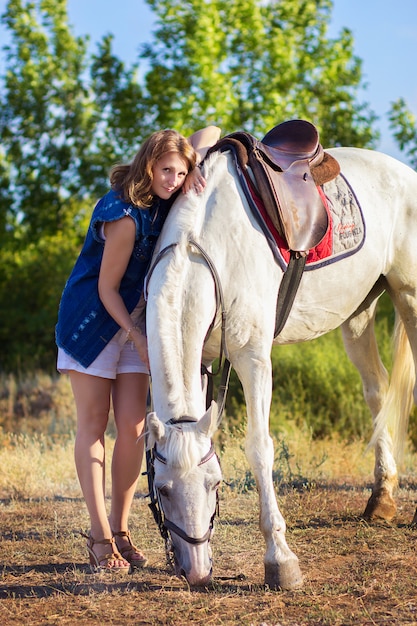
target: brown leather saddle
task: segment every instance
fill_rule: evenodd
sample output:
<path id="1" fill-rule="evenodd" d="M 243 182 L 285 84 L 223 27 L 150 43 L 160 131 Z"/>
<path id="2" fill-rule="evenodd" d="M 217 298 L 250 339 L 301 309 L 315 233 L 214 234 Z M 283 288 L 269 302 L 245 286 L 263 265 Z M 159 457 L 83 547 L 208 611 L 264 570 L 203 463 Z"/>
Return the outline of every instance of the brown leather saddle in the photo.
<path id="1" fill-rule="evenodd" d="M 246 132 L 235 132 L 220 140 L 212 150 L 225 149 L 232 142 L 242 169 L 250 173 L 264 204 L 265 208 L 275 227 L 288 244 L 289 249 L 304 256 L 322 240 L 328 228 L 328 215 L 317 187 L 335 178 L 340 173 L 340 166 L 334 158 L 323 150 L 316 127 L 306 120 L 291 120 L 282 123 L 270 130 L 261 141 Z"/>

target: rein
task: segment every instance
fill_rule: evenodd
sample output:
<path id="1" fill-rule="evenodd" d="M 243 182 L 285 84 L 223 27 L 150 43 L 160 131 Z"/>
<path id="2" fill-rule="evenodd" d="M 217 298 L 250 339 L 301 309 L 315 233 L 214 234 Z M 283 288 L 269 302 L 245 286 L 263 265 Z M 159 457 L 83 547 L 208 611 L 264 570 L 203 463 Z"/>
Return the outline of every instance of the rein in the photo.
<path id="1" fill-rule="evenodd" d="M 174 551 L 169 532 L 174 533 L 188 543 L 195 545 L 199 545 L 209 541 L 213 530 L 215 516 L 219 514 L 219 504 L 218 493 L 216 489 L 216 506 L 210 521 L 208 531 L 201 537 L 192 537 L 165 516 L 160 495 L 155 486 L 155 471 L 154 464 L 156 459 L 165 465 L 168 460 L 159 453 L 155 444 L 153 448 L 146 451 L 146 459 L 148 484 L 150 501 L 149 506 L 165 544 L 166 554 L 168 563 L 173 567 Z M 199 252 L 205 261 L 211 273 L 215 286 L 216 310 L 212 321 L 206 334 L 205 341 L 209 337 L 214 327 L 218 310 L 221 310 L 221 337 L 217 372 L 210 372 L 205 365 L 201 364 L 201 373 L 208 377 L 210 384 L 223 366 L 217 399 L 218 411 L 218 424 L 219 424 L 224 410 L 231 371 L 231 364 L 229 360 L 226 342 L 226 311 L 224 297 L 219 275 L 212 260 L 200 244 L 189 237 L 188 244 Z M 147 299 L 149 281 L 156 266 L 166 254 L 175 248 L 179 243 L 171 243 L 159 252 L 151 265 L 146 277 L 144 288 L 145 299 Z M 215 453 L 213 441 L 209 451 L 200 461 L 198 466 L 202 465 L 211 459 Z M 189 422 L 195 420 L 183 417 L 177 420 L 169 420 L 167 424 L 176 424 Z"/>
<path id="2" fill-rule="evenodd" d="M 218 422 L 219 424 L 224 410 L 230 377 L 231 367 L 227 348 L 225 331 L 226 327 L 226 311 L 223 291 L 219 275 L 215 266 L 212 260 L 202 246 L 193 239 L 189 237 L 188 244 L 199 252 L 205 261 L 211 273 L 215 285 L 216 309 L 213 319 L 206 334 L 205 341 L 207 340 L 213 330 L 218 310 L 220 309 L 221 313 L 221 337 L 218 361 L 218 366 L 215 372 L 210 371 L 204 364 L 201 364 L 201 374 L 207 376 L 210 382 L 219 373 L 223 364 L 223 368 L 219 385 L 217 398 L 218 412 Z M 159 252 L 150 267 L 145 279 L 144 292 L 146 301 L 148 294 L 148 285 L 155 268 L 165 255 L 176 247 L 179 244 L 175 242 L 168 245 Z M 212 384 L 209 384 L 209 388 L 212 388 Z"/>

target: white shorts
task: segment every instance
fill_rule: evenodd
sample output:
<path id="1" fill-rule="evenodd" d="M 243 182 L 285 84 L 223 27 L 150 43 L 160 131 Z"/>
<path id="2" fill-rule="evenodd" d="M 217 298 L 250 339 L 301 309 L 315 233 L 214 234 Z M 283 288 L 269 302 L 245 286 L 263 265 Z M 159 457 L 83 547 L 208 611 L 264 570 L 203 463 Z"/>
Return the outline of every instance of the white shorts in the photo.
<path id="1" fill-rule="evenodd" d="M 111 379 L 116 379 L 118 374 L 129 373 L 140 373 L 149 374 L 147 367 L 140 358 L 135 346 L 132 341 L 125 342 L 126 332 L 121 329 L 116 334 L 92 363 L 86 369 L 62 349 L 58 348 L 57 368 L 59 372 L 64 374 L 72 370 L 95 376 Z"/>

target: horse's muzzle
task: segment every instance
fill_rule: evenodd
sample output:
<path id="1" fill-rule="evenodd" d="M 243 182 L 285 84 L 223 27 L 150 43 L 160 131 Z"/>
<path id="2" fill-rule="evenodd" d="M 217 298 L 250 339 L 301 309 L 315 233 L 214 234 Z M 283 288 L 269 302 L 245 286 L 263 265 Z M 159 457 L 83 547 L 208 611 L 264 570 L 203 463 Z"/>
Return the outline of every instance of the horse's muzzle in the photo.
<path id="1" fill-rule="evenodd" d="M 212 581 L 213 570 L 211 566 L 209 574 L 203 577 L 196 576 L 192 574 L 187 575 L 183 569 L 182 569 L 177 572 L 177 576 L 181 578 L 185 578 L 191 587 L 202 587 L 210 585 Z"/>

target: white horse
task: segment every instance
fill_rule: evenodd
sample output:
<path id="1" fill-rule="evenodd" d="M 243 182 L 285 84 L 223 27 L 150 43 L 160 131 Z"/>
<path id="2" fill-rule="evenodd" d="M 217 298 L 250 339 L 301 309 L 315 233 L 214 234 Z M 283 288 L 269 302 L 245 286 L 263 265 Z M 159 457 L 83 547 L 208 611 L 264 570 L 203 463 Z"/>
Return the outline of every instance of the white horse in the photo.
<path id="1" fill-rule="evenodd" d="M 338 160 L 343 175 L 351 185 L 363 212 L 365 236 L 356 252 L 330 264 L 320 264 L 304 273 L 287 322 L 278 337 L 274 339 L 277 293 L 283 274 L 239 184 L 231 152 L 212 154 L 205 163 L 206 189 L 199 197 L 191 193 L 176 200 L 161 234 L 147 286 L 147 325 L 154 411 L 148 415 L 149 447 L 155 446 L 153 458 L 154 486 L 162 512 L 162 525 L 170 539 L 177 575 L 184 575 L 191 585 L 206 585 L 212 577 L 210 538 L 221 471 L 211 440 L 218 425 L 216 404 L 207 411 L 201 376 L 201 363 L 208 365 L 219 356 L 220 343 L 224 338 L 224 349 L 243 386 L 247 411 L 246 455 L 254 475 L 259 494 L 260 528 L 267 544 L 264 558 L 265 582 L 270 588 L 292 589 L 302 585 L 302 576 L 297 558 L 286 542 L 286 524 L 277 504 L 272 477 L 274 454 L 269 428 L 272 381 L 270 352 L 272 345 L 309 341 L 341 326 L 347 353 L 362 377 L 364 394 L 374 422 L 375 467 L 373 491 L 365 512 L 368 517 L 393 518 L 396 509 L 392 494 L 397 482 L 397 469 L 387 422 L 389 413 L 397 425 L 399 447 L 404 439 L 413 398 L 417 350 L 417 173 L 403 164 L 381 153 L 353 148 L 338 148 L 327 151 Z M 379 356 L 374 333 L 374 322 L 377 299 L 385 289 L 390 294 L 396 310 L 396 354 L 391 383 Z"/>

